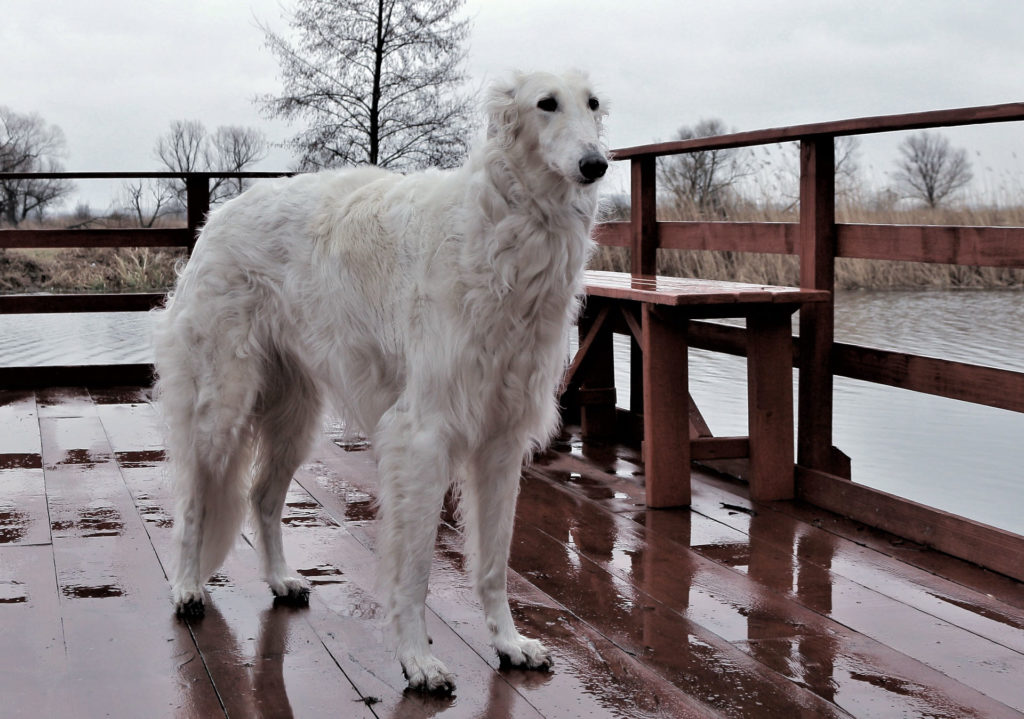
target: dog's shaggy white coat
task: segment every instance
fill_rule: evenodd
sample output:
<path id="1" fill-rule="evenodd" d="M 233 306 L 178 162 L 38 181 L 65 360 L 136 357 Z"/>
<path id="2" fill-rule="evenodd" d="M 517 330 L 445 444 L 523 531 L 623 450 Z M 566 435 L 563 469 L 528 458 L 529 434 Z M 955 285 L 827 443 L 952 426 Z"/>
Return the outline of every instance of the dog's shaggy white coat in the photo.
<path id="1" fill-rule="evenodd" d="M 311 447 L 325 403 L 371 436 L 379 467 L 379 575 L 400 661 L 412 688 L 450 692 L 454 678 L 429 649 L 424 604 L 440 509 L 447 488 L 458 484 L 468 560 L 495 649 L 508 665 L 548 668 L 551 656 L 539 641 L 520 636 L 513 624 L 506 596 L 506 568 L 522 461 L 547 442 L 558 424 L 555 391 L 565 367 L 568 335 L 575 319 L 597 202 L 594 182 L 608 166 L 600 129 L 604 111 L 583 75 L 516 75 L 488 93 L 488 137 L 461 169 L 400 175 L 373 168 L 305 175 L 260 184 L 212 213 L 166 307 L 158 316 L 155 338 L 159 401 L 168 425 L 168 447 L 176 477 L 176 564 L 172 598 L 179 614 L 202 615 L 203 585 L 224 559 L 250 506 L 266 579 L 275 595 L 302 602 L 310 590 L 283 557 L 280 518 L 290 478 Z"/>

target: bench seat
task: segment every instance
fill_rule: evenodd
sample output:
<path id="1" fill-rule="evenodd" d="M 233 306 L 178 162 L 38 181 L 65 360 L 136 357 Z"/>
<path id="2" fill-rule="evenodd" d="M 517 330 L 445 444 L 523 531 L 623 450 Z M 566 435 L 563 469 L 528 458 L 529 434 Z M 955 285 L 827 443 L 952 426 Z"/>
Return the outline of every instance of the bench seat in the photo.
<path id="1" fill-rule="evenodd" d="M 791 315 L 806 303 L 828 301 L 829 292 L 788 287 L 671 277 L 635 277 L 625 272 L 588 271 L 585 277 L 586 301 L 580 324 L 580 347 L 566 375 L 566 386 L 578 388 L 584 437 L 598 435 L 614 424 L 615 402 L 612 331 L 624 331 L 633 336 L 640 353 L 640 366 L 631 370 L 642 385 L 643 452 L 647 506 L 654 508 L 690 505 L 690 459 L 750 457 L 750 497 L 763 501 L 792 498 L 794 468 L 792 386 L 792 344 Z M 742 317 L 747 327 L 748 437 L 719 438 L 691 429 L 691 401 L 688 388 L 687 340 L 690 319 Z"/>

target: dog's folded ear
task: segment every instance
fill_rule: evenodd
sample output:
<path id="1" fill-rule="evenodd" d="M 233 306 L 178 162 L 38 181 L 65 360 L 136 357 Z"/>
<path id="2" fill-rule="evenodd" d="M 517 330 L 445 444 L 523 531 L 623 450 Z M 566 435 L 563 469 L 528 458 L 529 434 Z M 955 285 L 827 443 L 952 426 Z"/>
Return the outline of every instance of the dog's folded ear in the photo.
<path id="1" fill-rule="evenodd" d="M 516 100 L 517 76 L 513 76 L 507 79 L 497 81 L 490 87 L 487 95 L 486 110 L 488 123 L 487 138 L 503 148 L 510 147 L 514 142 L 518 133 L 519 114 Z"/>

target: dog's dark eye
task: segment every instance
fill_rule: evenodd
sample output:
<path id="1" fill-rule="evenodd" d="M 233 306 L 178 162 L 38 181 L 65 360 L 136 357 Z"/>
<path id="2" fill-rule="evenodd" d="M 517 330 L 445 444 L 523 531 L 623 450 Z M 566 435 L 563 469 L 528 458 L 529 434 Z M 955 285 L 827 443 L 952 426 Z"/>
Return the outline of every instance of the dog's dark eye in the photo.
<path id="1" fill-rule="evenodd" d="M 538 101 L 537 106 L 540 109 L 546 112 L 555 112 L 558 108 L 558 103 L 556 99 L 552 97 L 545 97 Z"/>
<path id="2" fill-rule="evenodd" d="M 588 103 L 589 107 L 593 112 L 599 109 L 600 105 L 599 100 L 595 97 L 591 97 Z"/>

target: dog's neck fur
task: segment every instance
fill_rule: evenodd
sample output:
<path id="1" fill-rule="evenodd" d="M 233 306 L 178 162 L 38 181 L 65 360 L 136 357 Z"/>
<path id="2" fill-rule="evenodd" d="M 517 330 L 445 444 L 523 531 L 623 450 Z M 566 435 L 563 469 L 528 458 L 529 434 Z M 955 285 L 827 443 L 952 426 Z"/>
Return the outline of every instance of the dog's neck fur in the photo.
<path id="1" fill-rule="evenodd" d="M 558 286 L 543 288 L 549 291 L 567 290 L 571 297 L 575 292 L 593 244 L 590 238 L 597 207 L 596 186 L 573 183 L 546 167 L 534 167 L 507 154 L 515 151 L 489 143 L 484 149 L 482 164 L 478 169 L 488 179 L 474 184 L 470 201 L 475 203 L 483 231 L 475 235 L 486 239 L 478 247 L 467 247 L 471 263 L 494 274 L 499 282 L 491 287 L 500 296 L 506 299 L 508 294 L 541 290 L 532 280 L 541 275 L 557 279 Z M 574 208 L 571 214 L 565 214 L 565 207 Z M 550 271 L 553 264 L 557 266 L 557 272 Z"/>

